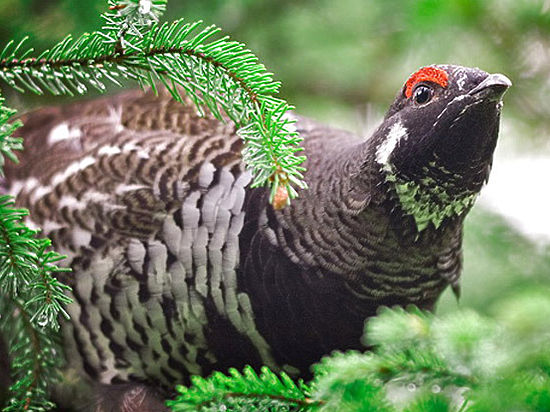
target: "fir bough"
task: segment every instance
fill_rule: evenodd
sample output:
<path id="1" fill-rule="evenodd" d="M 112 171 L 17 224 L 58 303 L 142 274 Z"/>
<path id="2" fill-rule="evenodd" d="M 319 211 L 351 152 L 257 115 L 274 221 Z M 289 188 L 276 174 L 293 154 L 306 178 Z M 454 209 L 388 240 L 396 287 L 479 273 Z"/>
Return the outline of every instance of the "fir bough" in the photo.
<path id="1" fill-rule="evenodd" d="M 278 411 L 289 410 L 333 411 L 436 412 L 446 411 L 469 412 L 510 411 L 545 411 L 550 403 L 550 293 L 531 293 L 503 302 L 496 312 L 495 318 L 485 318 L 470 310 L 464 310 L 439 317 L 418 310 L 388 309 L 366 323 L 365 342 L 373 350 L 365 352 L 336 353 L 313 366 L 314 378 L 310 384 L 295 383 L 293 392 L 286 393 L 278 383 L 274 385 L 257 384 L 258 378 L 247 367 L 242 375 L 232 370 L 230 377 L 215 373 L 210 379 L 194 379 L 190 388 L 179 387 L 180 396 L 168 403 L 175 411 L 205 410 L 247 411 L 256 410 L 248 405 L 229 403 L 235 400 L 262 402 L 264 410 Z M 264 367 L 262 374 L 275 376 Z M 288 376 L 283 374 L 281 378 L 288 382 Z M 283 387 L 294 387 L 288 383 Z"/>
<path id="2" fill-rule="evenodd" d="M 191 387 L 177 386 L 178 397 L 173 401 L 167 403 L 175 411 L 189 411 L 193 410 L 208 411 L 231 410 L 247 411 L 266 410 L 272 411 L 299 410 L 305 410 L 318 403 L 307 397 L 311 389 L 301 381 L 296 383 L 284 373 L 277 375 L 265 366 L 259 375 L 251 367 L 245 367 L 242 373 L 232 367 L 227 375 L 217 371 L 208 378 L 203 378 L 196 376 L 192 377 L 192 383 Z"/>
<path id="3" fill-rule="evenodd" d="M 5 99 L 0 96 L 0 176 L 3 176 L 3 172 L 5 157 L 14 162 L 17 162 L 17 158 L 15 152 L 23 149 L 23 139 L 19 138 L 13 137 L 13 133 L 22 125 L 21 121 L 17 121 L 9 122 L 11 118 L 15 115 L 16 110 L 4 106 Z"/>
<path id="4" fill-rule="evenodd" d="M 181 88 L 201 112 L 208 110 L 220 120 L 232 120 L 240 128 L 238 132 L 246 142 L 242 157 L 254 176 L 252 186 L 270 185 L 271 189 L 271 200 L 277 208 L 285 206 L 297 193 L 296 188 L 306 188 L 300 164 L 306 159 L 298 155 L 301 139 L 292 126 L 294 122 L 284 115 L 292 108 L 285 100 L 273 96 L 278 92 L 280 85 L 244 44 L 230 40 L 227 36 L 219 38 L 220 29 L 215 26 L 202 27 L 202 22 L 186 22 L 182 19 L 169 23 L 160 23 L 159 19 L 166 5 L 166 0 L 109 0 L 109 12 L 102 15 L 106 23 L 101 31 L 86 33 L 75 39 L 70 35 L 50 49 L 33 58 L 34 49 L 26 47 L 26 38 L 19 43 L 11 42 L 0 52 L 0 78 L 17 90 L 42 94 L 45 90 L 57 95 L 85 94 L 90 86 L 104 92 L 106 80 L 120 86 L 120 79 L 135 79 L 143 86 L 157 87 L 157 83 L 163 83 L 177 101 L 182 101 Z"/>
<path id="5" fill-rule="evenodd" d="M 58 319 L 59 315 L 68 316 L 63 307 L 70 301 L 64 292 L 69 288 L 56 280 L 55 273 L 69 269 L 59 268 L 56 263 L 64 257 L 49 249 L 50 241 L 44 238 L 38 238 L 36 231 L 31 230 L 23 224 L 23 218 L 28 214 L 26 210 L 13 208 L 14 202 L 10 196 L 0 194 L 0 329 L 9 349 L 12 374 L 12 384 L 9 389 L 11 397 L 5 410 L 12 411 L 49 409 L 52 405 L 48 400 L 48 391 L 50 383 L 55 380 L 59 357 L 56 339 L 59 326 Z M 4 106 L 4 100 L 0 98 L 0 151 L 2 155 L 16 161 L 14 150 L 22 150 L 22 140 L 11 135 L 22 123 L 18 121 L 9 122 L 15 111 Z"/>

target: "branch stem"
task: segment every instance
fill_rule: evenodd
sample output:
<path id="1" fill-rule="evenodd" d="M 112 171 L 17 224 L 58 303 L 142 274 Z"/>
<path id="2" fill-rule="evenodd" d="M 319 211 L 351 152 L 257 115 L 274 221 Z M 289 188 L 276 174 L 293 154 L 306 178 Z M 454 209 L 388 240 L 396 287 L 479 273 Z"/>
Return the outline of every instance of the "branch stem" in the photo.
<path id="1" fill-rule="evenodd" d="M 266 399 L 277 400 L 283 402 L 294 404 L 304 408 L 311 408 L 320 406 L 326 403 L 322 400 L 315 400 L 306 397 L 302 399 L 298 398 L 290 398 L 283 395 L 266 394 L 250 393 L 230 392 L 224 394 L 223 397 L 224 399 L 235 398 L 258 399 Z M 215 401 L 211 399 L 200 403 L 197 407 L 205 406 Z"/>
<path id="2" fill-rule="evenodd" d="M 84 58 L 49 60 L 45 59 L 27 58 L 21 60 L 15 59 L 7 60 L 5 59 L 0 61 L 0 70 L 12 70 L 18 67 L 28 67 L 39 68 L 47 65 L 53 68 L 58 68 L 76 65 L 93 68 L 101 65 L 105 63 L 120 64 L 129 59 L 142 56 L 147 58 L 173 54 L 182 54 L 200 59 L 209 64 L 217 68 L 223 69 L 227 76 L 240 86 L 245 92 L 253 106 L 259 110 L 261 103 L 258 94 L 240 77 L 236 73 L 214 58 L 196 50 L 183 47 L 155 47 L 146 52 L 140 51 L 133 51 L 127 52 L 119 48 L 115 49 L 113 53 L 101 55 L 92 59 Z M 279 175 L 279 179 L 283 184 L 287 184 L 287 179 L 277 158 L 270 149 L 274 170 L 273 174 L 269 180 L 273 181 L 275 175 Z M 265 128 L 265 118 L 262 113 L 262 122 Z M 158 72 L 165 72 L 165 69 L 159 67 Z M 151 70 L 145 66 L 144 70 Z"/>

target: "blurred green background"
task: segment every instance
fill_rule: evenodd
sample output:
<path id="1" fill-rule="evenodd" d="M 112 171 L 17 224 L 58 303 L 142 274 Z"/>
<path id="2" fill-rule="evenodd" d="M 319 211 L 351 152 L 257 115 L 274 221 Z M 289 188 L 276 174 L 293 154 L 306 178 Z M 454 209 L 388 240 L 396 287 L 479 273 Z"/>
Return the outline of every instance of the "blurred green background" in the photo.
<path id="1" fill-rule="evenodd" d="M 170 0 L 166 19 L 184 18 L 217 24 L 234 38 L 245 43 L 283 83 L 281 95 L 297 107 L 297 111 L 326 123 L 352 130 L 366 137 L 372 131 L 408 75 L 421 66 L 436 63 L 450 63 L 479 67 L 490 72 L 501 72 L 511 78 L 514 85 L 505 98 L 502 132 L 490 184 L 467 221 L 462 297 L 458 305 L 449 292 L 444 295 L 439 306 L 439 311 L 449 311 L 463 305 L 488 313 L 495 300 L 524 291 L 544 288 L 550 291 L 550 218 L 546 212 L 550 202 L 550 0 L 545 0 L 410 0 L 275 0 Z M 106 0 L 0 0 L 0 43 L 30 35 L 37 52 L 49 47 L 68 33 L 76 35 L 101 27 L 100 13 L 106 8 Z M 23 109 L 68 99 L 17 95 L 2 86 L 10 105 Z"/>

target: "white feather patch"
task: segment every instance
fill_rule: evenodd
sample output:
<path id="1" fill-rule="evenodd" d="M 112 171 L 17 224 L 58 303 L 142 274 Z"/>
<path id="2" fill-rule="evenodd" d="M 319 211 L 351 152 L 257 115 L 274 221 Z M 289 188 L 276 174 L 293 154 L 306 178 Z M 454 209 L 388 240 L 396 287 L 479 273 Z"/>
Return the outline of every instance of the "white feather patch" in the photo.
<path id="1" fill-rule="evenodd" d="M 456 70 L 454 75 L 455 75 L 457 85 L 460 91 L 462 91 L 465 89 L 465 85 L 467 80 L 467 72 L 463 69 L 460 69 Z"/>
<path id="2" fill-rule="evenodd" d="M 42 228 L 42 232 L 46 234 L 50 233 L 52 231 L 60 229 L 63 227 L 61 224 L 52 220 L 46 220 L 41 224 Z M 31 225 L 29 220 L 26 221 L 28 227 L 32 229 L 33 229 L 32 225 Z"/>
<path id="3" fill-rule="evenodd" d="M 215 166 L 212 163 L 208 162 L 204 162 L 200 169 L 199 178 L 199 186 L 203 188 L 208 188 L 213 179 L 215 170 L 216 170 Z"/>
<path id="4" fill-rule="evenodd" d="M 122 148 L 122 152 L 125 153 L 136 151 L 139 158 L 148 159 L 149 157 L 149 152 L 145 149 L 137 145 L 133 142 L 127 142 Z"/>
<path id="5" fill-rule="evenodd" d="M 50 186 L 39 186 L 33 192 L 31 196 L 31 200 L 34 202 L 38 201 L 38 200 L 52 192 L 52 187 Z"/>
<path id="6" fill-rule="evenodd" d="M 54 187 L 63 182 L 71 176 L 76 173 L 82 170 L 95 163 L 95 158 L 91 156 L 86 156 L 80 160 L 72 163 L 66 168 L 63 172 L 55 174 L 52 178 L 51 183 L 51 187 Z"/>
<path id="7" fill-rule="evenodd" d="M 88 231 L 77 227 L 75 227 L 72 232 L 72 238 L 74 246 L 77 248 L 90 245 L 91 240 L 91 236 L 92 236 L 91 232 Z"/>
<path id="8" fill-rule="evenodd" d="M 121 153 L 121 151 L 120 147 L 109 145 L 105 145 L 100 148 L 97 153 L 99 155 L 105 155 L 110 156 L 108 155 L 113 155 Z"/>
<path id="9" fill-rule="evenodd" d="M 74 139 L 78 138 L 83 134 L 79 128 L 70 128 L 66 122 L 64 122 L 55 126 L 50 132 L 48 136 L 48 144 L 51 145 L 60 141 Z"/>
<path id="10" fill-rule="evenodd" d="M 143 269 L 143 265 L 146 253 L 146 250 L 143 244 L 139 240 L 135 239 L 130 239 L 127 250 L 127 256 L 128 262 L 132 268 L 134 270 L 139 273 L 142 273 Z"/>
<path id="11" fill-rule="evenodd" d="M 75 210 L 84 210 L 88 205 L 87 203 L 79 200 L 75 197 L 73 196 L 65 195 L 64 194 L 59 201 L 58 205 L 58 209 L 62 209 L 64 207 Z"/>
<path id="12" fill-rule="evenodd" d="M 123 183 L 116 186 L 115 191 L 116 195 L 120 195 L 128 192 L 135 191 L 148 188 L 148 186 L 140 184 L 127 184 Z"/>
<path id="13" fill-rule="evenodd" d="M 408 138 L 407 129 L 403 126 L 401 122 L 395 122 L 390 129 L 385 141 L 377 148 L 376 155 L 376 162 L 383 165 L 387 164 L 389 158 L 392 153 L 399 144 L 401 140 L 405 140 Z"/>
<path id="14" fill-rule="evenodd" d="M 9 193 L 12 196 L 17 196 L 21 191 L 25 185 L 24 181 L 18 180 L 16 180 L 11 183 L 8 194 Z"/>

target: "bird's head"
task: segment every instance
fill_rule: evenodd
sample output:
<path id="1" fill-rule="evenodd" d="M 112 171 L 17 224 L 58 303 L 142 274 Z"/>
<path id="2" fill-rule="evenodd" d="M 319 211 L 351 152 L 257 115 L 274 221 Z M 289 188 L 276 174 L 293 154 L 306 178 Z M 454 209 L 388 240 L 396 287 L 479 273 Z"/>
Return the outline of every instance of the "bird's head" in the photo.
<path id="1" fill-rule="evenodd" d="M 396 194 L 402 213 L 413 216 L 419 231 L 433 224 L 436 228 L 447 218 L 463 214 L 469 210 L 488 176 L 497 139 L 503 94 L 511 85 L 510 79 L 500 74 L 489 74 L 479 69 L 448 65 L 435 65 L 422 68 L 410 76 L 387 113 L 382 124 L 372 138 L 371 147 L 374 151 L 374 161 L 382 173 L 387 186 Z"/>

